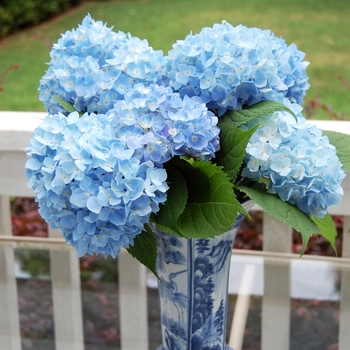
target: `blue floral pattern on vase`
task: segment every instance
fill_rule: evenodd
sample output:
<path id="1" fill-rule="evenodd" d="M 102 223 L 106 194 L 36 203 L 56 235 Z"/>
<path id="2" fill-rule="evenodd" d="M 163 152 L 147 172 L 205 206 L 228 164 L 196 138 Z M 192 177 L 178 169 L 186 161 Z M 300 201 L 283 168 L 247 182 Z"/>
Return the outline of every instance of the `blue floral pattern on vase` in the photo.
<path id="1" fill-rule="evenodd" d="M 157 262 L 157 272 L 159 277 L 158 286 L 161 310 L 162 336 L 163 345 L 157 350 L 231 350 L 226 344 L 226 320 L 228 279 L 230 264 L 230 258 L 235 237 L 243 217 L 240 215 L 231 230 L 213 239 L 187 239 L 160 231 L 157 227 L 153 227 L 157 240 L 158 253 Z"/>

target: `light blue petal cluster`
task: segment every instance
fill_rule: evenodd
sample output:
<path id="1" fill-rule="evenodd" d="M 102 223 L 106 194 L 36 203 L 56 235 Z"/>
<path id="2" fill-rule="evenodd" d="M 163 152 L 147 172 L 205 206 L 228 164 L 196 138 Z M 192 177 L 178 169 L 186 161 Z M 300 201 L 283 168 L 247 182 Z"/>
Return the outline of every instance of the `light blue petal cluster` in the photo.
<path id="1" fill-rule="evenodd" d="M 117 137 L 117 130 L 111 125 L 107 115 L 84 114 L 80 119 L 77 111 L 66 116 L 62 114 L 48 115 L 35 131 L 29 145 L 26 150 L 29 156 L 26 166 L 26 175 L 29 179 L 29 186 L 33 188 L 40 208 L 40 215 L 54 228 L 59 228 L 67 241 L 76 248 L 78 255 L 101 253 L 115 257 L 121 249 L 132 244 L 135 236 L 141 232 L 143 225 L 149 221 L 150 213 L 159 211 L 159 204 L 165 202 L 168 186 L 166 182 L 167 175 L 165 170 L 156 165 L 150 160 L 143 160 L 137 152 L 129 147 L 123 139 Z"/>
<path id="2" fill-rule="evenodd" d="M 308 78 L 305 71 L 309 62 L 303 62 L 305 54 L 297 49 L 294 44 L 288 46 L 283 39 L 275 37 L 270 31 L 256 28 L 248 28 L 241 25 L 234 27 L 225 21 L 221 24 L 216 24 L 211 28 L 203 28 L 199 34 L 189 35 L 183 40 L 178 40 L 168 54 L 168 74 L 169 84 L 183 96 L 200 96 L 210 109 L 218 110 L 219 117 L 228 109 L 233 110 L 241 109 L 243 105 L 251 105 L 262 100 L 274 100 L 283 103 L 286 99 L 293 103 L 302 103 L 305 92 L 309 87 Z"/>
<path id="3" fill-rule="evenodd" d="M 51 59 L 48 70 L 41 80 L 39 90 L 39 98 L 43 103 L 50 114 L 67 113 L 54 97 L 58 97 L 73 104 L 78 111 L 103 114 L 113 107 L 114 102 L 123 98 L 124 92 L 136 82 L 147 84 L 161 83 L 165 67 L 165 60 L 162 51 L 154 51 L 146 41 L 122 32 L 115 32 L 100 21 L 94 21 L 88 14 L 78 28 L 66 32 L 53 47 L 50 53 Z"/>
<path id="4" fill-rule="evenodd" d="M 156 85 L 145 86 L 140 83 L 126 91 L 123 100 L 115 103 L 114 108 L 107 113 L 120 138 L 126 143 L 129 148 L 142 154 L 141 161 L 150 160 L 156 164 L 165 162 L 175 155 L 188 155 L 205 160 L 209 160 L 214 157 L 219 148 L 219 134 L 220 130 L 217 126 L 218 119 L 206 106 L 199 97 L 180 97 L 179 93 L 174 93 L 172 88 Z"/>
<path id="5" fill-rule="evenodd" d="M 262 124 L 250 139 L 246 152 L 245 164 L 242 173 L 242 177 L 258 180 L 264 178 L 268 180 L 268 192 L 276 194 L 283 200 L 295 205 L 308 215 L 322 218 L 327 212 L 327 207 L 341 203 L 343 191 L 340 183 L 345 176 L 334 146 L 330 144 L 327 136 L 322 135 L 322 130 L 310 123 L 299 113 L 297 120 L 292 115 L 286 112 L 277 112 L 270 116 L 265 117 Z"/>

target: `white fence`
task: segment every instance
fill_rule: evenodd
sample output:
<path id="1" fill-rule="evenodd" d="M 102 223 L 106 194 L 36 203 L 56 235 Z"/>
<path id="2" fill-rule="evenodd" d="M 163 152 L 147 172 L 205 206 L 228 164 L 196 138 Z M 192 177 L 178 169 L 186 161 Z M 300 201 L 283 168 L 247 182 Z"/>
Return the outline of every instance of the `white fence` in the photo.
<path id="1" fill-rule="evenodd" d="M 16 237 L 12 236 L 9 196 L 32 197 L 34 193 L 27 186 L 27 181 L 24 176 L 24 167 L 26 156 L 23 150 L 27 145 L 33 131 L 45 114 L 24 112 L 0 112 L 0 348 L 8 350 L 21 350 L 21 344 L 14 258 L 14 247 L 31 245 L 51 247 L 51 277 L 52 281 L 56 350 L 84 350 L 79 268 L 78 260 L 73 249 L 65 245 L 59 233 L 49 230 L 49 238 Z M 284 264 L 266 264 L 264 268 L 264 292 L 262 304 L 262 350 L 289 350 L 290 314 L 290 259 L 297 257 L 291 253 L 291 229 L 264 213 L 263 220 L 263 233 L 264 237 L 263 252 L 253 254 L 272 259 L 280 259 Z M 119 256 L 119 283 L 121 339 L 122 350 L 148 350 L 147 298 L 146 269 L 125 253 Z M 342 272 L 339 338 L 339 350 L 349 350 L 350 340 L 350 178 L 346 178 L 344 183 L 345 191 L 344 202 L 332 209 L 331 214 L 344 215 L 342 263 L 348 268 Z M 241 290 L 246 289 L 238 298 L 235 315 L 232 323 L 230 345 L 237 350 L 241 350 L 242 340 L 242 331 L 249 301 L 249 278 L 251 271 L 247 270 L 242 281 Z M 316 124 L 325 129 L 350 133 L 350 122 L 330 121 L 317 121 Z M 236 254 L 248 255 L 254 252 L 236 250 Z M 334 261 L 341 258 L 323 258 L 322 260 Z M 303 256 L 303 259 L 317 259 L 319 258 Z"/>

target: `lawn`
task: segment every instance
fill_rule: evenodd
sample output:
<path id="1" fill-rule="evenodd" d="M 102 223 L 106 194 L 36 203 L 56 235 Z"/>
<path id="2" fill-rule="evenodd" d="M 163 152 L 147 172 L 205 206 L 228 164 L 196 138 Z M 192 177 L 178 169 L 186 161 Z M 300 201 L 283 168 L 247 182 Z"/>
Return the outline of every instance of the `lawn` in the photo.
<path id="1" fill-rule="evenodd" d="M 59 38 L 60 34 L 77 26 L 88 12 L 96 20 L 101 20 L 114 28 L 148 40 L 149 44 L 155 49 L 162 49 L 165 55 L 175 41 L 184 38 L 187 34 L 199 32 L 203 26 L 210 26 L 225 19 L 233 25 L 242 24 L 251 27 L 258 27 L 272 30 L 276 36 L 281 36 L 289 43 L 295 43 L 299 49 L 306 53 L 306 60 L 310 62 L 308 69 L 311 87 L 307 94 L 310 99 L 319 97 L 322 102 L 333 106 L 336 113 L 350 117 L 350 91 L 342 79 L 350 81 L 350 38 L 349 34 L 350 8 L 348 0 L 296 0 L 292 1 L 270 0 L 248 0 L 244 1 L 228 0 L 144 0 L 137 1 L 121 0 L 119 1 L 87 1 L 75 8 L 45 23 L 10 36 L 0 41 L 0 76 L 11 64 L 17 64 L 19 68 L 8 71 L 2 85 L 4 90 L 0 93 L 0 110 L 43 111 L 43 106 L 38 100 L 37 90 L 40 78 L 44 74 L 49 57 L 49 47 Z M 322 113 L 315 116 L 321 118 L 326 116 Z"/>

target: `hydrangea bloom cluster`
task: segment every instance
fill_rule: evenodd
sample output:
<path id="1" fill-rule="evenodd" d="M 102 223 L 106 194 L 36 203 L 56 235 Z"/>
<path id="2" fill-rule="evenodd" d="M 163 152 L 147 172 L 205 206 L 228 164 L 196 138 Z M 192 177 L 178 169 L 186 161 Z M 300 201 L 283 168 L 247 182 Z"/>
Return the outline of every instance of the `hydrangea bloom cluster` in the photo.
<path id="1" fill-rule="evenodd" d="M 123 100 L 116 103 L 113 109 L 107 113 L 111 119 L 111 123 L 115 127 L 118 134 L 126 143 L 130 149 L 142 150 L 144 161 L 150 160 L 157 164 L 166 162 L 176 155 L 187 155 L 205 160 L 209 160 L 215 156 L 215 152 L 219 149 L 219 129 L 216 125 L 219 120 L 206 106 L 199 97 L 191 97 L 185 96 L 183 99 L 169 87 L 154 85 L 146 87 L 142 84 L 137 84 L 132 88 L 127 90 Z"/>
<path id="2" fill-rule="evenodd" d="M 213 157 L 219 146 L 219 129 L 216 125 L 218 118 L 210 112 L 198 97 L 187 97 L 183 99 L 169 87 L 154 85 L 147 87 L 140 83 L 126 91 L 124 100 L 116 103 L 114 108 L 106 114 L 92 114 L 86 113 L 80 118 L 78 113 L 49 115 L 36 130 L 27 150 L 29 157 L 26 165 L 29 184 L 34 190 L 39 204 L 41 216 L 53 227 L 61 230 L 67 242 L 76 247 L 79 257 L 86 253 L 101 252 L 115 257 L 123 247 L 127 247 L 133 243 L 133 238 L 142 231 L 143 225 L 149 221 L 150 214 L 159 211 L 159 204 L 165 202 L 168 186 L 166 182 L 167 174 L 161 166 L 173 156 L 186 154 L 208 160 Z"/>
<path id="3" fill-rule="evenodd" d="M 114 102 L 123 98 L 124 92 L 136 82 L 147 84 L 161 83 L 165 67 L 165 60 L 162 51 L 154 51 L 146 41 L 122 32 L 115 32 L 100 21 L 95 21 L 88 15 L 84 19 L 81 25 L 76 29 L 66 32 L 53 47 L 50 53 L 51 59 L 48 70 L 41 80 L 39 90 L 39 98 L 44 104 L 46 109 L 52 114 L 59 112 L 67 113 L 57 100 L 56 96 L 72 104 L 78 111 L 103 114 L 113 107 Z"/>
<path id="4" fill-rule="evenodd" d="M 219 117 L 228 109 L 232 110 L 241 109 L 243 105 L 251 105 L 262 100 L 274 100 L 283 103 L 285 99 L 293 103 L 302 103 L 305 91 L 309 86 L 305 70 L 309 62 L 302 62 L 305 54 L 297 49 L 294 44 L 288 46 L 283 39 L 275 37 L 270 31 L 256 28 L 248 28 L 242 25 L 234 27 L 226 21 L 221 24 L 216 24 L 211 28 L 203 28 L 199 34 L 189 35 L 183 40 L 179 40 L 168 53 L 169 58 L 168 65 L 169 84 L 183 95 L 191 96 L 195 95 L 200 96 L 210 109 L 218 110 Z"/>
<path id="5" fill-rule="evenodd" d="M 129 149 L 125 142 L 117 136 L 106 115 L 84 114 L 80 119 L 77 111 L 66 116 L 59 114 L 47 116 L 36 130 L 27 150 L 29 157 L 26 166 L 27 170 L 26 175 L 29 179 L 29 185 L 34 189 L 39 206 L 40 215 L 54 228 L 59 228 L 63 234 L 67 243 L 75 247 L 79 256 L 101 252 L 114 257 L 119 253 L 121 248 L 126 247 L 133 243 L 133 238 L 140 233 L 152 212 L 157 212 L 160 204 L 166 200 L 166 192 L 168 188 L 166 181 L 167 175 L 165 170 L 155 166 L 152 161 L 141 161 L 133 149 Z"/>
<path id="6" fill-rule="evenodd" d="M 345 175 L 335 149 L 329 142 L 328 136 L 322 136 L 322 131 L 299 115 L 297 120 L 290 114 L 286 112 L 278 112 L 264 118 L 264 122 L 253 135 L 249 142 L 246 152 L 245 166 L 241 176 L 257 180 L 264 178 L 268 180 L 268 192 L 276 194 L 283 200 L 295 205 L 308 215 L 322 218 L 327 212 L 328 207 L 340 203 L 343 192 L 341 182 Z"/>

